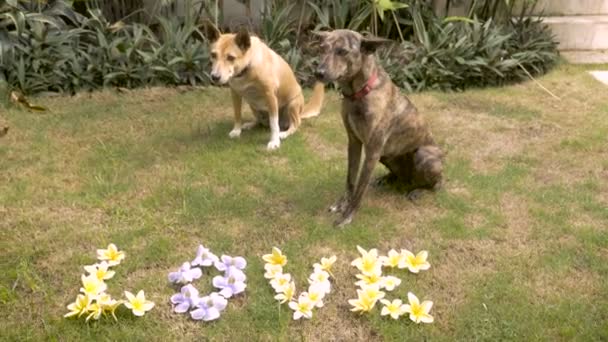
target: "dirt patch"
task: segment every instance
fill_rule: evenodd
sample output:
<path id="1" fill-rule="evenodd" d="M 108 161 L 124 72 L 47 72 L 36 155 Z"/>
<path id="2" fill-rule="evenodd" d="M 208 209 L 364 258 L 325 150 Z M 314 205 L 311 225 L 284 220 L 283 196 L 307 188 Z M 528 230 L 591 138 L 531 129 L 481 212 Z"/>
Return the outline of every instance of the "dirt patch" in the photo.
<path id="1" fill-rule="evenodd" d="M 474 170 L 486 172 L 497 171 L 500 167 L 498 161 L 502 158 L 507 158 L 522 154 L 526 146 L 526 141 L 519 133 L 517 124 L 512 120 L 493 117 L 484 113 L 457 112 L 445 108 L 441 113 L 441 120 L 436 122 L 434 136 L 442 137 L 444 148 L 448 156 L 453 152 L 459 155 L 464 155 L 468 157 Z"/>
<path id="2" fill-rule="evenodd" d="M 532 223 L 529 214 L 529 209 L 526 204 L 526 199 L 512 193 L 505 193 L 501 198 L 499 204 L 500 204 L 501 214 L 506 218 L 506 229 L 504 230 L 506 241 L 512 248 L 517 249 L 525 248 L 530 243 L 529 239 L 531 232 Z"/>
<path id="3" fill-rule="evenodd" d="M 335 144 L 331 144 L 324 140 L 320 135 L 316 133 L 311 130 L 307 130 L 305 134 L 303 135 L 307 145 L 314 153 L 318 157 L 322 160 L 325 161 L 340 157 L 346 157 L 346 145 L 342 148 L 338 148 Z"/>
<path id="4" fill-rule="evenodd" d="M 565 297 L 570 297 L 573 293 L 577 296 L 582 296 L 591 298 L 602 293 L 601 284 L 602 280 L 601 276 L 584 269 L 571 269 L 565 274 L 562 272 L 535 272 L 532 278 L 525 282 L 534 294 L 533 298 L 537 298 L 542 303 L 558 301 Z"/>

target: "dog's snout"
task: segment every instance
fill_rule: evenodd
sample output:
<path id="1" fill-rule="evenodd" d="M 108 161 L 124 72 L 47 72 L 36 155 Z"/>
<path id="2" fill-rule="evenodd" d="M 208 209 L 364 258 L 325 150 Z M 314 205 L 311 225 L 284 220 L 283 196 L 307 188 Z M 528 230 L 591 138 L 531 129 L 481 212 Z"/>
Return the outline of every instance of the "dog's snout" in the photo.
<path id="1" fill-rule="evenodd" d="M 317 68 L 315 72 L 315 77 L 318 79 L 324 79 L 326 75 L 327 71 L 327 70 L 325 67 L 321 66 Z"/>
<path id="2" fill-rule="evenodd" d="M 215 73 L 211 73 L 211 77 L 212 81 L 216 82 L 220 80 L 221 76 L 219 74 Z"/>

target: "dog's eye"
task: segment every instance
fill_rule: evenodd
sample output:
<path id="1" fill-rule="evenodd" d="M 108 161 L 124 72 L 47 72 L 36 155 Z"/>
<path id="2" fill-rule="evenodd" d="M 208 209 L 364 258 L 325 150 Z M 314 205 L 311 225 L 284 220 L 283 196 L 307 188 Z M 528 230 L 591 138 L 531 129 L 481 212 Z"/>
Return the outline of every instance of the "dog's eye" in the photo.
<path id="1" fill-rule="evenodd" d="M 211 56 L 211 59 L 216 59 L 217 57 L 217 53 L 213 52 L 212 52 L 210 56 Z"/>
<path id="2" fill-rule="evenodd" d="M 227 59 L 229 62 L 233 62 L 236 58 L 236 57 L 232 55 L 228 55 L 227 58 Z"/>
<path id="3" fill-rule="evenodd" d="M 348 52 L 348 51 L 342 48 L 337 48 L 335 51 L 335 53 L 339 56 L 345 56 Z"/>

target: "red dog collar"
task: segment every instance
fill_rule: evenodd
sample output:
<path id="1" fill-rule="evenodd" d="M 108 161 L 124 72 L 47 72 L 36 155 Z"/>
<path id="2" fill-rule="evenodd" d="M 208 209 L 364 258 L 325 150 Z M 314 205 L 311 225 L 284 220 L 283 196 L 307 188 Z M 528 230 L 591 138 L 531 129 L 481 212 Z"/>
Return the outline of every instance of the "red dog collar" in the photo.
<path id="1" fill-rule="evenodd" d="M 368 94 L 370 93 L 373 88 L 373 86 L 377 79 L 377 72 L 374 72 L 370 77 L 364 86 L 358 91 L 352 95 L 347 95 L 343 93 L 343 96 L 352 100 L 358 100 L 364 97 Z"/>

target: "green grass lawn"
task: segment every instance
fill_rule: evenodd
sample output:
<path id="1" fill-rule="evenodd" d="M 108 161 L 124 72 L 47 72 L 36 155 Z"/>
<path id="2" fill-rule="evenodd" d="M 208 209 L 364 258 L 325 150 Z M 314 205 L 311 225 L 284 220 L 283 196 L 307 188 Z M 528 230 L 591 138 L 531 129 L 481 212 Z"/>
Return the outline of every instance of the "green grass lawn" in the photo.
<path id="1" fill-rule="evenodd" d="M 211 88 L 180 92 L 174 89 L 153 88 L 120 94 L 110 91 L 66 97 L 32 99 L 51 110 L 41 114 L 11 108 L 2 114 L 12 127 L 0 141 L 0 340 L 78 340 L 167 341 L 204 339 L 234 341 L 271 340 L 438 340 L 595 341 L 608 340 L 608 88 L 591 78 L 582 66 L 562 65 L 539 81 L 562 98 L 557 102 L 532 82 L 508 87 L 449 94 L 432 91 L 410 97 L 430 123 L 435 137 L 446 152 L 446 188 L 413 204 L 393 190 L 371 188 L 353 224 L 340 231 L 330 226 L 334 218 L 325 208 L 344 191 L 347 141 L 339 116 L 339 97 L 330 91 L 321 116 L 309 120 L 274 153 L 265 150 L 269 134 L 263 129 L 243 133 L 238 141 L 227 138 L 233 121 L 228 89 Z M 403 282 L 388 298 L 406 297 L 408 290 L 434 302 L 435 324 L 416 325 L 404 316 L 399 322 L 380 317 L 378 306 L 372 314 L 360 316 L 349 311 L 347 300 L 355 297 L 355 270 L 349 263 L 357 255 L 356 244 L 365 248 L 429 250 L 431 269 L 418 275 L 397 271 Z M 231 301 L 219 322 L 203 323 L 172 313 L 169 298 L 174 291 L 168 284 L 167 273 L 193 257 L 200 242 L 219 254 L 242 255 L 249 261 L 247 294 Z M 157 306 L 143 318 L 134 318 L 126 311 L 119 311 L 119 321 L 105 320 L 89 323 L 61 318 L 77 294 L 83 265 L 95 263 L 95 250 L 113 242 L 128 255 L 108 284 L 110 293 L 120 297 L 123 290 L 143 290 Z M 290 309 L 276 306 L 273 291 L 264 278 L 262 257 L 275 245 L 289 256 L 288 268 L 300 288 L 320 256 L 338 255 L 333 290 L 311 321 L 292 321 Z M 196 283 L 202 294 L 211 291 L 209 276 Z"/>

